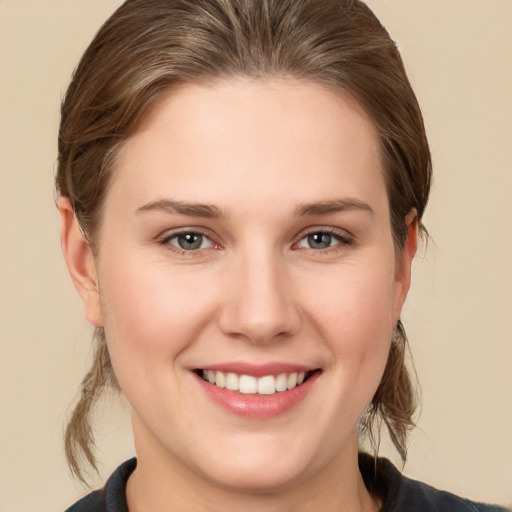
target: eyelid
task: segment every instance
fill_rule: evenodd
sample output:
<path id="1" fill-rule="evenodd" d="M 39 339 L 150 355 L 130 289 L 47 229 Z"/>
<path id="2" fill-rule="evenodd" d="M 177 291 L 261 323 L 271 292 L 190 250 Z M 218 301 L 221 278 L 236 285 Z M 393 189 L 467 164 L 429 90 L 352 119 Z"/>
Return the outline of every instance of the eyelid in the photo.
<path id="1" fill-rule="evenodd" d="M 203 228 L 195 227 L 183 227 L 164 231 L 164 232 L 156 237 L 156 240 L 159 245 L 166 246 L 170 250 L 174 251 L 180 254 L 192 255 L 209 249 L 216 249 L 220 248 L 220 244 L 213 238 L 215 238 L 210 231 Z M 170 240 L 185 234 L 198 234 L 208 239 L 212 245 L 206 248 L 186 251 L 170 243 Z"/>
<path id="2" fill-rule="evenodd" d="M 160 245 L 167 245 L 170 250 L 177 252 L 181 254 L 185 253 L 191 255 L 210 249 L 219 249 L 223 247 L 216 239 L 217 237 L 210 230 L 199 227 L 189 226 L 164 231 L 154 239 Z M 335 251 L 352 244 L 355 240 L 353 235 L 345 229 L 322 226 L 311 226 L 301 232 L 297 237 L 297 241 L 292 246 L 292 248 L 303 249 L 308 249 L 312 251 L 326 253 L 331 251 Z M 189 234 L 191 233 L 198 234 L 208 239 L 212 245 L 206 248 L 187 251 L 169 243 L 170 240 L 184 234 Z M 336 238 L 340 242 L 332 247 L 323 249 L 305 248 L 297 247 L 300 242 L 308 236 L 315 233 L 326 233 Z"/>
<path id="3" fill-rule="evenodd" d="M 326 233 L 336 238 L 339 242 L 338 244 L 324 249 L 307 248 L 297 247 L 299 249 L 308 249 L 317 252 L 325 253 L 338 250 L 342 248 L 353 244 L 354 240 L 354 236 L 346 230 L 340 228 L 321 226 L 313 226 L 301 232 L 298 237 L 298 241 L 293 244 L 296 246 L 309 235 L 317 233 Z"/>

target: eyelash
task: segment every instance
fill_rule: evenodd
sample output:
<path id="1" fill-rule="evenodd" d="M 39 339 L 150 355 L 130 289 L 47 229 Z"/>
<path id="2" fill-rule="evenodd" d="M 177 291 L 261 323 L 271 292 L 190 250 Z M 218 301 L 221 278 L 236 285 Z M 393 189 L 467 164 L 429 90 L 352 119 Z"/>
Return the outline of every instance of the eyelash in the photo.
<path id="1" fill-rule="evenodd" d="M 210 236 L 206 233 L 198 229 L 186 229 L 188 230 L 183 230 L 166 235 L 158 241 L 159 245 L 166 246 L 170 250 L 182 255 L 193 256 L 195 252 L 197 255 L 197 253 L 206 249 L 215 249 L 219 248 L 219 245 L 212 241 Z M 171 240 L 176 239 L 180 236 L 184 235 L 198 235 L 209 240 L 212 245 L 212 247 L 202 249 L 188 250 L 181 248 L 175 245 L 171 244 Z"/>
<path id="2" fill-rule="evenodd" d="M 217 249 L 221 246 L 214 242 L 208 234 L 198 229 L 189 229 L 165 235 L 158 241 L 159 245 L 166 246 L 170 250 L 182 255 L 193 256 L 207 249 Z M 294 247 L 311 235 L 324 234 L 329 235 L 338 242 L 334 245 L 321 249 L 317 249 L 310 247 L 305 249 L 312 250 L 314 254 L 325 254 L 341 250 L 345 247 L 353 245 L 354 239 L 349 236 L 340 234 L 336 229 L 330 228 L 313 228 L 303 234 Z M 176 239 L 183 235 L 198 235 L 207 239 L 211 243 L 211 247 L 200 249 L 202 248 L 187 250 L 171 244 L 171 240 Z"/>
<path id="3" fill-rule="evenodd" d="M 309 248 L 315 254 L 319 254 L 324 255 L 333 252 L 335 252 L 352 245 L 354 243 L 354 239 L 346 234 L 342 234 L 337 230 L 333 228 L 313 228 L 304 234 L 299 241 L 299 243 L 306 238 L 311 235 L 320 234 L 325 234 L 329 235 L 333 238 L 338 242 L 333 246 L 322 249 Z"/>

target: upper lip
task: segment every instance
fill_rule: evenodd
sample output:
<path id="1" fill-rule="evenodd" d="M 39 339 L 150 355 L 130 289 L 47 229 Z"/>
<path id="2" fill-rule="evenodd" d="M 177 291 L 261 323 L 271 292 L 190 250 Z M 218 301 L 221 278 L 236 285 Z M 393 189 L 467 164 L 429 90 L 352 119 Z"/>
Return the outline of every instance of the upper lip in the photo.
<path id="1" fill-rule="evenodd" d="M 277 375 L 285 373 L 306 372 L 313 371 L 319 368 L 300 364 L 282 362 L 277 362 L 262 364 L 257 364 L 245 362 L 224 362 L 226 363 L 212 364 L 195 368 L 195 370 L 219 371 L 225 373 L 234 373 L 240 375 L 250 375 L 256 377 L 260 377 L 268 375 Z"/>

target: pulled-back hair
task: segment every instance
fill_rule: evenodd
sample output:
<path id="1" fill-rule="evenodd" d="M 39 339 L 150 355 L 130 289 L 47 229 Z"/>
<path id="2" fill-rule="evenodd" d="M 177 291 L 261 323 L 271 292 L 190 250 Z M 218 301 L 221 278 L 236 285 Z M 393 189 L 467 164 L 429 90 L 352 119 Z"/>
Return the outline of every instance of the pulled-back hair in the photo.
<path id="1" fill-rule="evenodd" d="M 106 194 L 119 148 L 138 128 L 149 109 L 165 92 L 185 83 L 207 84 L 216 79 L 242 76 L 257 79 L 286 77 L 318 83 L 353 96 L 367 112 L 378 135 L 389 201 L 392 231 L 397 253 L 401 251 L 407 238 L 406 214 L 416 208 L 420 222 L 428 199 L 431 175 L 431 161 L 421 113 L 395 43 L 368 7 L 359 0 L 127 0 L 104 24 L 83 56 L 74 74 L 62 106 L 56 186 L 59 194 L 69 198 L 84 235 L 94 251 Z M 405 332 L 400 321 L 394 334 L 383 378 L 362 421 L 362 428 L 378 446 L 378 426 L 384 422 L 403 461 L 406 457 L 406 441 L 416 403 L 414 390 L 404 363 L 406 344 Z M 69 422 L 65 437 L 66 453 L 72 472 L 83 481 L 82 460 L 96 468 L 91 413 L 102 392 L 109 388 L 119 389 L 110 361 L 103 329 L 96 329 L 93 365 L 83 380 L 80 397 Z"/>

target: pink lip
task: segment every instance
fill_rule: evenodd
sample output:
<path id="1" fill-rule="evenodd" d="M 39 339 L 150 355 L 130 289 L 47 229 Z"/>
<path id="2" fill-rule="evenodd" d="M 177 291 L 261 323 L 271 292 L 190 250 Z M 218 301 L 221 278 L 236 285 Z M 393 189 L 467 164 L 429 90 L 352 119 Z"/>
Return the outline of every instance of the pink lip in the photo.
<path id="1" fill-rule="evenodd" d="M 317 380 L 321 372 L 315 372 L 302 384 L 290 390 L 280 392 L 270 395 L 242 394 L 238 392 L 221 388 L 202 379 L 198 374 L 194 373 L 194 376 L 201 387 L 210 399 L 231 413 L 248 418 L 262 419 L 266 419 L 279 416 L 294 407 L 298 405 L 305 399 Z M 263 375 L 286 373 L 286 371 L 278 371 L 277 373 L 270 372 Z M 246 373 L 254 375 L 251 371 Z M 219 369 L 218 365 L 214 369 Z"/>
<path id="2" fill-rule="evenodd" d="M 226 373 L 235 373 L 239 375 L 250 375 L 256 377 L 260 377 L 268 375 L 278 375 L 283 373 L 306 372 L 314 370 L 315 368 L 302 365 L 287 363 L 277 363 L 257 364 L 241 362 L 229 362 L 201 367 L 202 370 L 219 371 Z"/>

